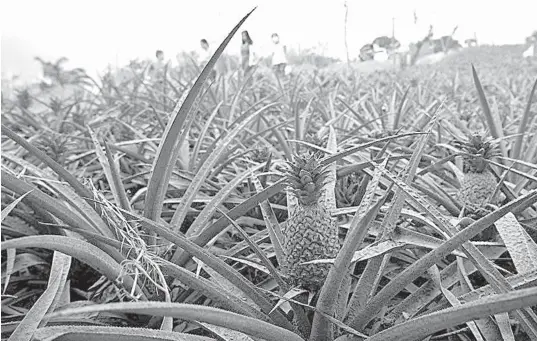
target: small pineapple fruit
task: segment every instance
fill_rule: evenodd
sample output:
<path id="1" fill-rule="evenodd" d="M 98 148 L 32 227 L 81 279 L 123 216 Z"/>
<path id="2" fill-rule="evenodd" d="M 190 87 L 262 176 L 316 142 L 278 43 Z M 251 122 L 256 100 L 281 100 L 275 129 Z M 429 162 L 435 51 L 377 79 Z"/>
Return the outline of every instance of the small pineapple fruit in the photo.
<path id="1" fill-rule="evenodd" d="M 466 209 L 467 213 L 472 214 L 478 214 L 485 211 L 485 206 L 493 201 L 493 197 L 497 184 L 496 178 L 491 171 L 487 161 L 499 155 L 497 144 L 492 139 L 483 137 L 480 133 L 474 133 L 467 142 L 457 141 L 455 143 L 462 153 L 463 159 L 463 169 L 464 177 L 458 194 L 458 198 Z"/>
<path id="2" fill-rule="evenodd" d="M 295 157 L 294 163 L 289 163 L 289 169 L 287 175 L 291 193 L 297 198 L 297 207 L 290 212 L 286 227 L 283 232 L 284 239 L 283 244 L 286 261 L 283 269 L 293 285 L 301 286 L 311 291 L 318 290 L 322 285 L 332 264 L 301 264 L 309 261 L 323 259 L 335 258 L 339 250 L 338 228 L 336 219 L 332 217 L 324 196 L 323 188 L 327 175 L 327 168 L 320 163 L 321 153 L 306 153 Z"/>

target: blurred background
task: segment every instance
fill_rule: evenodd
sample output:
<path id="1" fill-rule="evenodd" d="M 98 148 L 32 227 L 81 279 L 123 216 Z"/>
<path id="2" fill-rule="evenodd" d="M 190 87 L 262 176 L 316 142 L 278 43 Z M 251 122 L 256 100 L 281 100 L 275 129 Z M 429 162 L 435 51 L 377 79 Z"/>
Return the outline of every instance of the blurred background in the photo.
<path id="1" fill-rule="evenodd" d="M 271 45 L 270 34 L 278 32 L 283 43 L 295 51 L 308 50 L 321 55 L 345 60 L 348 54 L 351 60 L 357 60 L 361 47 L 380 36 L 395 36 L 403 47 L 422 38 L 432 24 L 434 37 L 450 36 L 456 27 L 453 37 L 462 43 L 467 39 L 477 37 L 480 44 L 523 44 L 526 37 L 534 30 L 535 18 L 532 2 L 519 0 L 492 2 L 453 0 L 449 1 L 410 1 L 384 0 L 370 1 L 294 1 L 272 0 L 247 1 L 243 0 L 225 1 L 214 0 L 176 1 L 157 0 L 150 1 L 100 0 L 88 1 L 58 0 L 13 0 L 2 2 L 1 16 L 2 30 L 1 52 L 2 78 L 18 75 L 21 82 L 32 81 L 41 71 L 41 65 L 33 58 L 38 55 L 45 60 L 55 60 L 61 57 L 68 57 L 67 68 L 82 67 L 91 76 L 109 66 L 120 67 L 137 58 L 146 59 L 154 57 L 155 50 L 161 49 L 173 63 L 179 53 L 198 49 L 200 39 L 205 38 L 215 48 L 242 16 L 254 7 L 259 6 L 243 27 L 248 30 L 261 54 Z M 240 50 L 240 35 L 236 35 L 225 53 L 238 55 Z M 347 48 L 345 44 L 345 21 L 346 22 Z"/>

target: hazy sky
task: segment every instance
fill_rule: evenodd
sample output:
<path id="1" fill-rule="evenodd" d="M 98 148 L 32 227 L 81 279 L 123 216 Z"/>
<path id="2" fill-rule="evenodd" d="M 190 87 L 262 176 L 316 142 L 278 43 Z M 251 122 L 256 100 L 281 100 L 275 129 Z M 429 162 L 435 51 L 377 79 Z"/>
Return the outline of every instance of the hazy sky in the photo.
<path id="1" fill-rule="evenodd" d="M 242 28 L 249 30 L 255 43 L 261 50 L 270 44 L 270 34 L 277 31 L 286 45 L 304 48 L 324 44 L 326 54 L 345 59 L 344 34 L 345 0 L 260 0 L 256 1 L 236 0 L 175 0 L 130 1 L 124 0 L 3 0 L 1 12 L 2 38 L 2 72 L 33 72 L 36 66 L 32 59 L 35 54 L 50 58 L 66 56 L 71 60 L 71 65 L 84 67 L 90 71 L 101 69 L 109 63 L 122 64 L 135 57 L 151 57 L 156 49 L 163 49 L 167 58 L 174 60 L 178 51 L 197 49 L 201 38 L 205 38 L 215 47 L 245 13 L 257 5 L 257 9 Z M 472 1 L 466 0 L 424 1 L 378 0 L 368 1 L 348 0 L 348 40 L 351 57 L 356 57 L 361 46 L 379 35 L 391 35 L 393 16 L 396 36 L 403 44 L 416 40 L 426 34 L 429 24 L 433 24 L 435 36 L 448 35 L 458 25 L 456 37 L 462 41 L 476 33 L 480 43 L 523 43 L 525 37 L 537 28 L 535 1 L 512 0 L 508 1 Z M 225 52 L 238 53 L 240 43 L 238 35 Z M 418 24 L 413 23 L 413 11 L 417 12 Z"/>

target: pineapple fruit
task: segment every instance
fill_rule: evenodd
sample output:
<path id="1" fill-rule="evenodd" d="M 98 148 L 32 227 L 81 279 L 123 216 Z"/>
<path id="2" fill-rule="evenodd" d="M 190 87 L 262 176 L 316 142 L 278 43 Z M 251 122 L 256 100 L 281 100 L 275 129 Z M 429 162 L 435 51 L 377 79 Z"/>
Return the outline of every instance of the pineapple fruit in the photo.
<path id="1" fill-rule="evenodd" d="M 486 205 L 494 202 L 493 195 L 497 185 L 497 179 L 491 171 L 487 161 L 499 155 L 497 144 L 492 139 L 483 137 L 480 133 L 475 133 L 465 142 L 461 141 L 457 141 L 453 144 L 462 152 L 463 162 L 463 169 L 464 177 L 458 194 L 458 198 L 469 215 L 482 215 L 486 210 Z"/>
<path id="2" fill-rule="evenodd" d="M 313 260 L 335 258 L 339 250 L 338 228 L 336 219 L 331 216 L 331 212 L 326 201 L 323 188 L 327 174 L 327 168 L 320 163 L 321 154 L 308 152 L 295 157 L 294 163 L 289 163 L 287 177 L 290 193 L 297 198 L 297 207 L 290 212 L 286 227 L 283 231 L 283 245 L 285 256 L 284 272 L 289 278 L 292 285 L 302 287 L 311 291 L 318 290 L 322 285 L 332 264 L 301 264 Z"/>

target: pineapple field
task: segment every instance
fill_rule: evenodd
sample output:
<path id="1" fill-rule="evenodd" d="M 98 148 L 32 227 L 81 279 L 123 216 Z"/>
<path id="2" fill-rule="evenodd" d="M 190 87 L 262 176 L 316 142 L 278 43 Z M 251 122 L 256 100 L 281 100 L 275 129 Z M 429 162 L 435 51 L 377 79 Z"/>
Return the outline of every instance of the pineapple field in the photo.
<path id="1" fill-rule="evenodd" d="M 138 62 L 93 79 L 76 72 L 56 72 L 61 84 L 53 91 L 45 86 L 23 90 L 2 102 L 2 321 L 2 339 L 15 341 L 46 340 L 207 340 L 230 341 L 282 340 L 291 341 L 537 340 L 537 59 L 522 58 L 523 46 L 477 46 L 447 56 L 436 64 L 364 72 L 350 64 L 294 65 L 291 73 L 281 77 L 262 65 L 246 76 L 237 71 L 240 64 L 223 52 L 248 15 L 228 34 L 203 70 L 186 58 L 180 69 L 166 70 L 163 83 L 145 82 L 143 64 Z"/>

